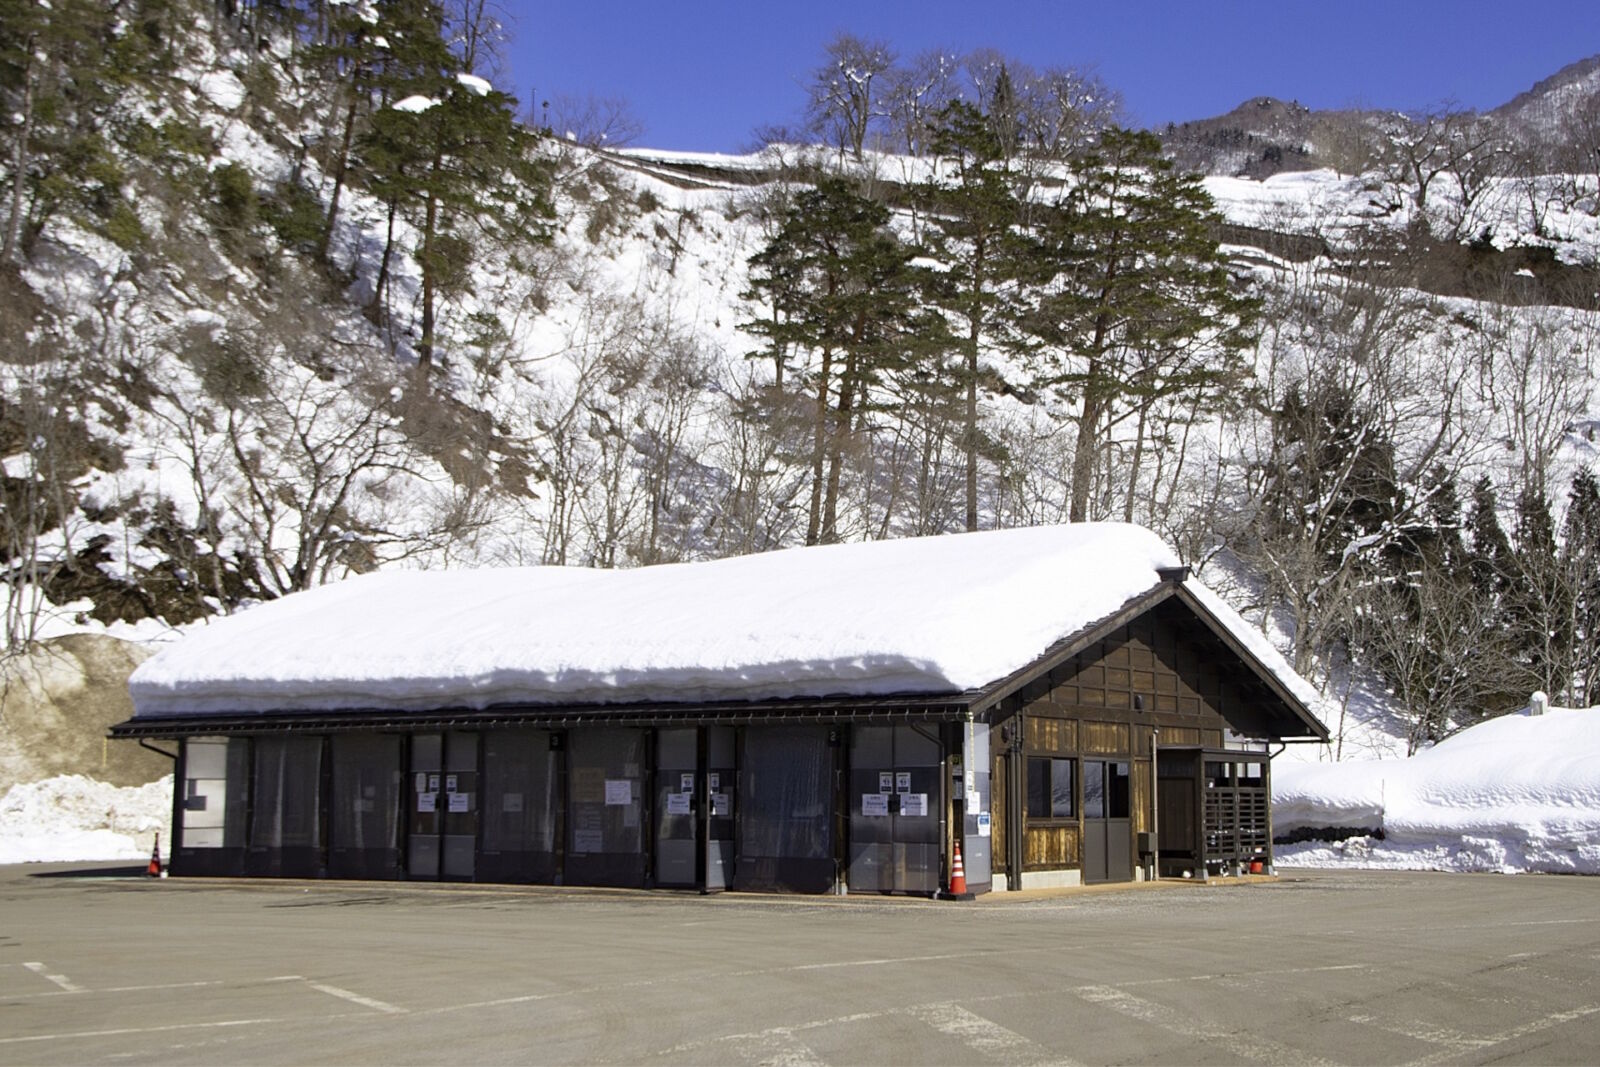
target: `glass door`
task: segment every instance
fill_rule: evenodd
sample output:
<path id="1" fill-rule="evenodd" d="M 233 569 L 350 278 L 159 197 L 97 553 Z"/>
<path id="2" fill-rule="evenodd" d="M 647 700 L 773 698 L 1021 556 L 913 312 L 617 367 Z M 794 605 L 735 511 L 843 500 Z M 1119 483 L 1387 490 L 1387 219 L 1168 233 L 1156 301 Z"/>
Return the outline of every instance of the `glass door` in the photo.
<path id="1" fill-rule="evenodd" d="M 706 842 L 704 888 L 708 892 L 726 889 L 731 883 L 735 861 L 734 822 L 735 813 L 733 809 L 736 781 L 736 735 L 733 727 L 708 727 L 705 732 L 706 744 L 705 803 L 703 809 Z"/>
<path id="2" fill-rule="evenodd" d="M 894 726 L 856 726 L 852 731 L 850 770 L 851 791 L 849 888 L 853 892 L 897 892 L 930 893 L 939 890 L 941 873 L 940 813 L 943 803 L 940 742 L 914 725 Z"/>
<path id="3" fill-rule="evenodd" d="M 1088 760 L 1084 762 L 1084 803 L 1083 878 L 1085 882 L 1130 881 L 1132 877 L 1129 762 Z"/>
<path id="4" fill-rule="evenodd" d="M 669 887 L 694 887 L 698 886 L 697 867 L 701 799 L 699 795 L 698 754 L 698 729 L 694 727 L 662 728 L 657 731 L 656 792 L 656 842 L 655 871 L 657 885 Z"/>
<path id="5" fill-rule="evenodd" d="M 412 739 L 410 771 L 410 824 L 407 869 L 413 878 L 469 880 L 474 877 L 478 830 L 478 734 L 453 732 L 446 734 L 415 735 Z"/>

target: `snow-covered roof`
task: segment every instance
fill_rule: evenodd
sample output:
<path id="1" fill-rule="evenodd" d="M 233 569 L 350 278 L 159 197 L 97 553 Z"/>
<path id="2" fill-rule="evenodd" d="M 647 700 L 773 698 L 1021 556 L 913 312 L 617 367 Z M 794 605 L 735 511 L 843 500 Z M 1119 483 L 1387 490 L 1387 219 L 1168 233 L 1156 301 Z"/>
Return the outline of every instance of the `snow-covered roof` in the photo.
<path id="1" fill-rule="evenodd" d="M 213 623 L 143 663 L 129 682 L 138 716 L 281 711 L 410 710 L 526 704 L 636 703 L 957 693 L 980 689 L 1029 665 L 1059 640 L 1078 634 L 1161 583 L 1159 569 L 1179 566 L 1177 554 L 1148 529 L 1120 524 L 1080 524 L 793 549 L 715 561 L 621 570 L 552 567 L 371 574 L 274 601 Z M 1206 603 L 1297 693 L 1306 686 L 1233 611 L 1211 597 Z"/>

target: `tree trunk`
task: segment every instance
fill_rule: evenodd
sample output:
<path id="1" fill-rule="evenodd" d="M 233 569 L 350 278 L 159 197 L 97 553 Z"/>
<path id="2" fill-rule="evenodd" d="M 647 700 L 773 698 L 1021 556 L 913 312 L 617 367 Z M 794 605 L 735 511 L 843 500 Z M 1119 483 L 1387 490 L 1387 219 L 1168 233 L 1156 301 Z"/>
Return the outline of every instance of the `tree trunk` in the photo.
<path id="1" fill-rule="evenodd" d="M 1138 482 L 1145 444 L 1145 434 L 1147 421 L 1148 405 L 1142 405 L 1139 410 L 1134 451 L 1128 476 L 1125 499 L 1123 522 L 1131 524 L 1134 520 L 1134 508 Z"/>
<path id="2" fill-rule="evenodd" d="M 825 347 L 822 351 L 822 365 L 818 380 L 815 407 L 813 435 L 812 481 L 806 538 L 807 546 L 819 543 L 827 434 L 829 385 L 832 373 L 832 350 Z"/>
<path id="3" fill-rule="evenodd" d="M 387 205 L 386 236 L 384 248 L 380 258 L 380 267 L 375 281 L 373 294 L 367 310 L 375 313 L 382 307 L 383 295 L 388 283 L 390 262 L 392 257 L 395 238 L 395 224 L 398 208 L 398 200 L 391 198 Z"/>
<path id="4" fill-rule="evenodd" d="M 23 95 L 20 112 L 21 122 L 16 134 L 10 169 L 12 187 L 10 204 L 3 245 L 0 249 L 0 261 L 9 264 L 19 263 L 21 259 L 21 241 L 24 213 L 24 197 L 27 169 L 29 165 L 29 145 L 34 117 L 33 52 L 36 38 L 30 37 L 27 43 L 28 60 L 23 71 Z"/>
<path id="5" fill-rule="evenodd" d="M 854 352 L 847 354 L 841 380 L 838 407 L 828 445 L 828 471 L 823 508 L 823 516 L 820 536 L 822 543 L 834 543 L 840 540 L 837 528 L 837 504 L 841 479 L 843 445 L 851 434 L 857 358 Z"/>
<path id="6" fill-rule="evenodd" d="M 358 102 L 352 97 L 346 113 L 340 153 L 335 166 L 335 182 L 330 199 L 330 205 L 322 236 L 317 251 L 317 258 L 323 262 L 327 261 L 337 221 L 342 191 L 348 167 L 348 159 L 353 137 L 353 131 Z"/>

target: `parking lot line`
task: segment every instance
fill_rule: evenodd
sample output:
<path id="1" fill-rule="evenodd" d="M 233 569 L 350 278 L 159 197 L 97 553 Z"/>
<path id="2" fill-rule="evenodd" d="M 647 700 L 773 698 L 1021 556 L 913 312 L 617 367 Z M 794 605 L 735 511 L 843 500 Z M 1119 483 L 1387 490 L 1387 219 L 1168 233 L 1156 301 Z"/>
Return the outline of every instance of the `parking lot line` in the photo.
<path id="1" fill-rule="evenodd" d="M 24 968 L 55 984 L 65 991 L 71 993 L 79 993 L 85 991 L 62 974 L 49 973 L 46 964 L 35 961 L 23 963 Z"/>
<path id="2" fill-rule="evenodd" d="M 315 990 L 378 1011 L 390 1014 L 407 1014 L 406 1009 L 338 987 L 309 980 L 306 985 Z"/>

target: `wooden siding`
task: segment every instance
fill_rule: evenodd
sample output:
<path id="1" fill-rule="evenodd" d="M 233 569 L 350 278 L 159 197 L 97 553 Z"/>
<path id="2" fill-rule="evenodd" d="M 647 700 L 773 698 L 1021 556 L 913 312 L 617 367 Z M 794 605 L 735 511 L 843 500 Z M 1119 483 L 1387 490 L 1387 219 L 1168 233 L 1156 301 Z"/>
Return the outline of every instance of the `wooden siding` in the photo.
<path id="1" fill-rule="evenodd" d="M 1243 664 L 1177 608 L 1157 607 L 1032 680 L 1006 701 L 1005 713 L 1021 713 L 1020 758 L 1076 758 L 1078 801 L 1081 806 L 1082 759 L 1110 759 L 1130 763 L 1130 834 L 1151 831 L 1154 821 L 1152 742 L 1159 727 L 1159 748 L 1172 746 L 1221 748 L 1228 721 L 1223 712 L 1232 710 L 1241 722 L 1253 721 L 1250 710 L 1265 692 Z M 1022 856 L 1011 857 L 1012 869 L 1039 871 L 1081 867 L 1083 820 L 1031 820 L 1014 811 L 1023 821 L 1019 838 Z M 994 803 L 994 861 L 997 871 L 1006 865 L 1005 803 Z M 997 752 L 996 789 L 1004 781 Z M 1025 764 L 1014 761 L 1008 769 L 1021 775 Z"/>
<path id="2" fill-rule="evenodd" d="M 1058 868 L 1079 866 L 1079 828 L 1074 826 L 1029 827 L 1025 836 L 1024 855 L 1024 868 L 1030 870 Z"/>
<path id="3" fill-rule="evenodd" d="M 1150 830 L 1153 819 L 1152 800 L 1151 761 L 1147 760 L 1133 760 L 1131 767 L 1131 807 L 1132 829 L 1135 834 Z"/>
<path id="4" fill-rule="evenodd" d="M 991 781 L 991 865 L 994 872 L 1003 872 L 1007 866 L 1007 820 L 1008 798 L 1010 794 L 1007 770 L 1010 764 L 1007 758 L 997 750 L 994 754 Z"/>
<path id="5" fill-rule="evenodd" d="M 1071 753 L 1077 750 L 1078 723 L 1074 720 L 1039 716 L 1032 716 L 1027 721 L 1027 745 L 1031 751 L 1043 753 Z"/>
<path id="6" fill-rule="evenodd" d="M 1129 753 L 1129 725 L 1122 723 L 1111 723 L 1096 721 L 1087 721 L 1082 724 L 1082 751 L 1089 754 L 1120 755 Z"/>

